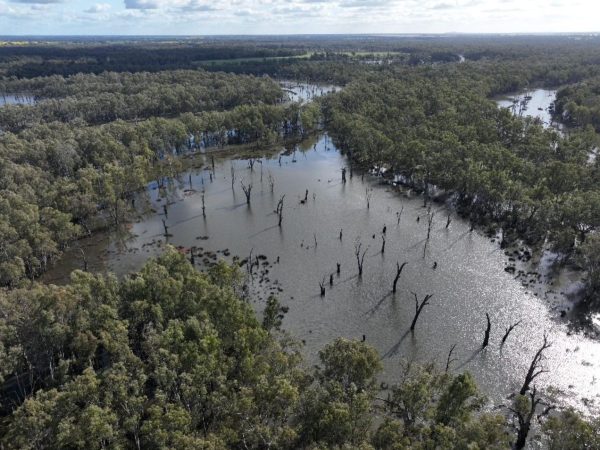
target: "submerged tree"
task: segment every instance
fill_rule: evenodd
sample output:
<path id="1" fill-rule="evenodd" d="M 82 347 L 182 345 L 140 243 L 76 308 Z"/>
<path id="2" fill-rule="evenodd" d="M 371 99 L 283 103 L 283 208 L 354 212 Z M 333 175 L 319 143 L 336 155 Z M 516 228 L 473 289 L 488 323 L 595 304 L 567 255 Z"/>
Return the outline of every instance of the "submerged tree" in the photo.
<path id="1" fill-rule="evenodd" d="M 542 345 L 537 351 L 532 360 L 529 368 L 526 374 L 524 382 L 519 392 L 520 395 L 524 395 L 530 388 L 531 383 L 540 375 L 549 371 L 540 367 L 543 356 L 544 351 L 548 349 L 552 344 L 548 342 L 546 334 L 544 334 L 543 341 Z"/>
<path id="2" fill-rule="evenodd" d="M 407 264 L 407 262 L 405 262 L 401 265 L 397 262 L 396 268 L 397 268 L 395 277 L 393 283 L 393 287 L 392 292 L 396 294 L 397 288 L 397 284 L 404 268 Z"/>
<path id="3" fill-rule="evenodd" d="M 519 320 L 519 321 L 513 324 L 512 324 L 508 327 L 507 327 L 504 335 L 501 341 L 501 345 L 502 347 L 505 343 L 510 334 L 521 322 L 521 320 Z"/>
<path id="4" fill-rule="evenodd" d="M 279 200 L 277 204 L 276 211 L 277 216 L 278 214 L 278 225 L 280 228 L 282 224 L 283 212 L 284 200 L 285 196 L 284 194 Z"/>
<path id="5" fill-rule="evenodd" d="M 371 208 L 370 207 L 370 202 L 372 197 L 373 191 L 373 189 L 367 187 L 365 191 L 365 196 L 367 205 L 367 209 Z"/>
<path id="6" fill-rule="evenodd" d="M 490 335 L 491 329 L 491 323 L 490 318 L 488 313 L 486 313 L 486 318 L 487 324 L 482 345 L 482 348 L 486 348 L 488 346 L 489 342 Z"/>
<path id="7" fill-rule="evenodd" d="M 368 249 L 368 246 L 363 252 L 362 249 L 362 243 L 360 242 L 356 244 L 355 245 L 355 252 L 354 252 L 357 262 L 359 277 L 361 277 L 363 272 L 364 259 Z"/>
<path id="8" fill-rule="evenodd" d="M 433 294 L 429 294 L 425 296 L 421 303 L 418 300 L 418 298 L 416 293 L 412 292 L 415 302 L 415 314 L 411 323 L 410 330 L 410 331 L 414 331 L 417 321 L 421 313 L 425 306 L 429 305 L 429 300 L 432 298 Z"/>
<path id="9" fill-rule="evenodd" d="M 247 185 L 245 184 L 243 180 L 241 181 L 240 182 L 241 186 L 246 198 L 246 201 L 247 205 L 250 205 L 252 188 L 252 183 L 250 183 Z"/>

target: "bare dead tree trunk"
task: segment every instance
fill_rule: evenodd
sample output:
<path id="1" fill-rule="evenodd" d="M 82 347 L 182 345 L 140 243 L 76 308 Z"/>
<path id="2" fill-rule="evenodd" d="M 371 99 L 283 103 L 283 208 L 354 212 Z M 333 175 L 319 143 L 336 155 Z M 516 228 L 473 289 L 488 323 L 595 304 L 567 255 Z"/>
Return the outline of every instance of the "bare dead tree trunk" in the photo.
<path id="1" fill-rule="evenodd" d="M 253 172 L 255 161 L 253 158 L 250 158 L 248 162 L 249 163 L 249 167 L 251 171 L 252 172 Z"/>
<path id="2" fill-rule="evenodd" d="M 247 266 L 247 270 L 252 280 L 253 276 L 253 261 L 252 263 L 253 258 L 252 257 L 253 250 L 252 248 L 248 257 L 246 265 Z"/>
<path id="3" fill-rule="evenodd" d="M 275 180 L 272 174 L 269 169 L 268 174 L 268 180 L 271 192 L 274 192 Z"/>
<path id="4" fill-rule="evenodd" d="M 414 331 L 417 321 L 421 313 L 425 306 L 429 304 L 429 301 L 433 295 L 434 294 L 430 294 L 426 295 L 421 303 L 419 303 L 416 293 L 412 292 L 415 302 L 415 315 L 413 319 L 411 324 L 410 331 Z"/>
<path id="5" fill-rule="evenodd" d="M 428 214 L 428 223 L 427 240 L 431 239 L 430 238 L 430 237 L 432 226 L 433 221 L 435 214 L 434 212 L 430 212 L 432 213 Z"/>
<path id="6" fill-rule="evenodd" d="M 343 235 L 343 229 L 340 229 L 339 235 L 339 239 L 341 242 Z"/>
<path id="7" fill-rule="evenodd" d="M 202 213 L 204 218 L 206 218 L 205 207 L 205 193 L 203 190 L 202 195 Z"/>
<path id="8" fill-rule="evenodd" d="M 313 233 L 313 236 L 315 248 L 315 250 L 318 244 L 316 236 L 316 233 Z"/>
<path id="9" fill-rule="evenodd" d="M 337 263 L 336 264 L 336 273 L 339 275 L 341 271 L 341 266 L 339 262 Z"/>
<path id="10" fill-rule="evenodd" d="M 490 318 L 488 313 L 486 313 L 487 325 L 484 336 L 484 339 L 482 344 L 482 348 L 486 348 L 488 346 L 489 342 L 490 335 L 491 329 L 491 323 Z"/>
<path id="11" fill-rule="evenodd" d="M 522 322 L 520 321 L 519 321 L 515 323 L 506 328 L 506 331 L 501 341 L 501 346 L 503 346 L 509 335 L 514 329 L 516 327 Z"/>
<path id="12" fill-rule="evenodd" d="M 382 242 L 381 253 L 384 254 L 385 250 L 385 246 L 386 242 L 385 235 L 382 235 L 381 238 L 382 238 Z"/>
<path id="13" fill-rule="evenodd" d="M 372 193 L 373 189 L 371 188 L 366 188 L 366 195 L 367 209 L 370 209 L 370 202 L 372 197 Z"/>
<path id="14" fill-rule="evenodd" d="M 361 277 L 363 272 L 364 259 L 367 252 L 368 248 L 361 252 L 362 248 L 362 243 L 357 243 L 359 244 L 355 244 L 355 254 L 357 262 L 359 274 L 359 277 Z"/>
<path id="15" fill-rule="evenodd" d="M 456 360 L 452 358 L 452 355 L 455 349 L 457 344 L 455 343 L 450 349 L 449 353 L 448 354 L 445 368 L 445 372 L 446 374 L 449 370 L 451 363 L 455 361 Z"/>
<path id="16" fill-rule="evenodd" d="M 324 297 L 326 292 L 325 286 L 326 278 L 327 277 L 323 277 L 323 280 L 319 282 L 320 289 L 320 293 L 321 297 Z"/>
<path id="17" fill-rule="evenodd" d="M 536 353 L 531 363 L 520 391 L 520 395 L 524 395 L 530 388 L 531 383 L 540 375 L 549 371 L 540 368 L 540 364 L 543 358 L 543 352 L 551 346 L 551 343 L 548 343 L 547 337 L 545 334 L 543 338 L 543 343 Z"/>
<path id="18" fill-rule="evenodd" d="M 445 228 L 448 229 L 450 225 L 452 220 L 451 221 L 451 217 L 450 213 L 448 213 L 447 218 L 447 220 Z"/>
<path id="19" fill-rule="evenodd" d="M 346 168 L 344 168 L 346 167 L 342 168 L 342 183 L 346 183 Z"/>
<path id="20" fill-rule="evenodd" d="M 250 204 L 251 199 L 252 183 L 250 183 L 246 186 L 242 180 L 240 183 L 243 191 L 246 197 L 246 201 L 247 205 L 251 205 Z"/>
<path id="21" fill-rule="evenodd" d="M 404 206 L 403 205 L 400 211 L 396 213 L 397 215 L 397 225 L 400 225 L 401 218 L 404 208 Z"/>
<path id="22" fill-rule="evenodd" d="M 232 163 L 231 168 L 231 184 L 232 190 L 234 189 L 235 177 L 235 169 Z"/>
<path id="23" fill-rule="evenodd" d="M 404 268 L 407 264 L 407 262 L 405 262 L 400 266 L 398 262 L 397 263 L 397 270 L 396 275 L 394 279 L 392 292 L 395 293 L 396 293 L 397 289 L 397 284 L 402 272 Z"/>
<path id="24" fill-rule="evenodd" d="M 283 195 L 278 202 L 276 212 L 278 216 L 278 226 L 281 227 L 283 214 L 283 204 L 285 195 Z"/>
<path id="25" fill-rule="evenodd" d="M 168 225 L 167 227 L 165 219 L 162 219 L 162 221 L 164 229 L 164 236 L 167 237 L 168 237 L 169 233 L 168 235 Z"/>
<path id="26" fill-rule="evenodd" d="M 79 249 L 81 253 L 83 262 L 83 270 L 84 272 L 88 272 L 88 262 L 85 251 L 80 247 Z"/>

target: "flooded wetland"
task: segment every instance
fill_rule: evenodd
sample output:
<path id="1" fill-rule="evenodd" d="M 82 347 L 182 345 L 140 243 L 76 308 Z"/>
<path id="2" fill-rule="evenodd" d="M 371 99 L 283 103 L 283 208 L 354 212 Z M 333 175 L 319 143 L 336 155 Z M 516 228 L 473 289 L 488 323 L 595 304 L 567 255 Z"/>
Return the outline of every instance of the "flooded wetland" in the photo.
<path id="1" fill-rule="evenodd" d="M 296 146 L 273 153 L 255 153 L 251 169 L 248 158 L 214 157 L 214 177 L 211 154 L 196 155 L 203 167 L 183 173 L 164 190 L 155 181 L 148 186 L 147 197 L 154 212 L 132 224 L 127 236 L 113 234 L 80 242 L 92 270 L 109 271 L 122 275 L 138 269 L 168 243 L 189 255 L 192 248 L 198 268 L 222 258 L 230 262 L 233 256 L 256 259 L 260 266 L 249 279 L 250 299 L 259 314 L 263 310 L 267 296 L 274 293 L 288 309 L 283 327 L 304 344 L 303 351 L 309 364 L 317 362 L 317 352 L 338 336 L 366 340 L 382 354 L 385 370 L 380 379 L 390 384 L 401 376 L 401 364 L 412 361 L 446 366 L 449 350 L 456 344 L 450 363 L 451 370 L 470 371 L 494 404 L 499 404 L 519 386 L 545 333 L 552 344 L 542 365 L 549 371 L 539 377 L 540 385 L 555 387 L 559 402 L 594 411 L 600 394 L 597 378 L 600 343 L 569 331 L 568 323 L 559 316 L 567 300 L 558 281 L 524 263 L 513 263 L 509 260 L 528 259 L 528 254 L 506 254 L 495 240 L 485 236 L 440 203 L 433 203 L 430 210 L 423 205 L 423 198 L 383 182 L 381 177 L 347 171 L 347 183 L 342 183 L 342 169 L 350 166 L 325 133 Z M 61 282 L 71 270 L 81 268 L 81 250 L 73 248 L 44 279 L 50 282 Z M 409 329 L 415 313 L 415 294 L 420 302 L 427 295 L 432 295 L 412 333 Z M 487 313 L 492 321 L 490 344 L 482 350 Z M 405 263 L 395 294 L 391 292 L 397 266 Z M 358 245 L 364 258 L 363 274 L 359 277 L 356 250 Z M 507 326 L 519 322 L 504 345 L 500 345 Z M 283 195 L 282 225 L 278 226 L 277 205 Z M 249 205 L 242 186 L 252 186 Z M 431 216 L 430 240 L 426 240 Z"/>

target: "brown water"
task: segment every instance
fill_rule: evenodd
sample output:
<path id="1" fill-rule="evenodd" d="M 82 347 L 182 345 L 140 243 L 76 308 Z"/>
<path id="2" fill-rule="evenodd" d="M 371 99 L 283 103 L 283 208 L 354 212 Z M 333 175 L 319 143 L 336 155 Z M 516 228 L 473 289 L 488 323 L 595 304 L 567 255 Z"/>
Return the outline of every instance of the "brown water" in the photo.
<path id="1" fill-rule="evenodd" d="M 456 343 L 453 369 L 473 372 L 484 391 L 497 405 L 518 388 L 545 332 L 553 344 L 544 363 L 549 372 L 539 377 L 539 385 L 558 387 L 560 402 L 594 410 L 600 391 L 597 379 L 600 344 L 581 335 L 569 335 L 567 326 L 552 309 L 552 302 L 562 302 L 557 288 L 540 284 L 533 290 L 524 287 L 518 279 L 504 271 L 508 259 L 495 243 L 476 231 L 469 232 L 469 224 L 455 216 L 446 230 L 446 209 L 436 204 L 430 243 L 424 252 L 428 216 L 421 197 L 409 198 L 375 177 L 354 175 L 345 185 L 341 181 L 341 169 L 348 163 L 324 134 L 315 141 L 307 141 L 295 153 L 268 155 L 250 171 L 247 160 L 218 159 L 213 183 L 206 169 L 182 174 L 169 196 L 168 218 L 164 217 L 156 183 L 149 185 L 149 198 L 157 212 L 133 224 L 127 237 L 112 234 L 83 243 L 93 270 L 109 270 L 122 274 L 139 269 L 147 258 L 159 253 L 164 240 L 162 219 L 166 220 L 171 235 L 167 242 L 188 248 L 194 246 L 214 251 L 229 249 L 232 255 L 265 254 L 273 264 L 267 277 L 283 289 L 278 298 L 290 308 L 283 325 L 295 337 L 306 342 L 305 353 L 309 363 L 315 362 L 317 351 L 338 336 L 361 339 L 362 335 L 384 355 L 385 372 L 382 378 L 391 383 L 399 377 L 400 360 L 437 361 L 443 368 L 449 348 Z M 74 248 L 45 279 L 59 281 L 72 269 L 81 267 L 80 252 Z M 434 294 L 429 306 L 425 307 L 414 333 L 408 332 L 415 308 L 412 291 L 421 299 L 427 294 Z M 358 277 L 353 245 L 359 241 L 367 248 L 362 279 Z M 488 350 L 479 351 L 483 339 L 486 313 L 492 318 L 492 334 Z M 400 279 L 397 295 L 390 294 L 397 263 L 408 262 Z M 522 320 L 501 350 L 498 346 L 507 325 Z M 277 227 L 276 205 L 281 195 L 285 195 L 283 226 Z M 253 184 L 251 206 L 247 206 L 239 181 Z M 335 272 L 337 262 L 341 263 L 341 276 L 334 275 L 334 287 L 329 287 L 329 274 Z M 387 226 L 385 254 L 381 254 L 382 227 Z M 320 297 L 319 282 L 326 277 L 326 297 Z M 201 189 L 205 189 L 206 219 L 202 214 Z M 366 188 L 373 188 L 369 210 L 366 206 Z M 231 187 L 231 165 L 235 168 L 237 182 Z M 256 311 L 262 311 L 264 302 L 255 297 Z M 275 179 L 274 193 L 269 187 L 268 173 Z M 309 192 L 307 204 L 300 204 L 307 188 Z M 253 280 L 255 291 L 260 291 L 258 276 Z M 544 292 L 546 298 L 537 297 L 530 292 Z M 193 192 L 188 190 L 191 174 Z M 398 226 L 397 213 L 402 211 Z"/>

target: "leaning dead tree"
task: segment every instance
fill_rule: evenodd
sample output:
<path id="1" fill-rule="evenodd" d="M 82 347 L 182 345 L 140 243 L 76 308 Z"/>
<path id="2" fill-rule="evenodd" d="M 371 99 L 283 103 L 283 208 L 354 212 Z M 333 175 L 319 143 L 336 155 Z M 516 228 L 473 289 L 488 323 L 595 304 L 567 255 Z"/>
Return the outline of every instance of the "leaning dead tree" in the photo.
<path id="1" fill-rule="evenodd" d="M 283 195 L 278 202 L 277 206 L 276 211 L 275 211 L 278 216 L 278 226 L 281 227 L 283 214 L 283 204 L 285 195 Z"/>
<path id="2" fill-rule="evenodd" d="M 505 343 L 505 342 L 510 334 L 514 329 L 516 327 L 521 323 L 521 320 L 519 320 L 519 321 L 513 324 L 506 328 L 506 331 L 501 341 L 500 347 L 501 345 L 502 347 Z"/>
<path id="3" fill-rule="evenodd" d="M 385 235 L 383 234 L 381 235 L 382 241 L 381 253 L 384 254 L 385 252 L 385 246 L 386 242 Z"/>
<path id="4" fill-rule="evenodd" d="M 398 262 L 397 263 L 397 268 L 396 275 L 394 279 L 392 292 L 395 293 L 396 293 L 397 289 L 397 284 L 404 268 L 407 264 L 407 262 L 405 262 L 400 266 Z"/>
<path id="5" fill-rule="evenodd" d="M 250 204 L 252 187 L 252 183 L 250 183 L 247 185 L 246 186 L 242 180 L 240 183 L 243 191 L 246 197 L 246 202 L 249 206 Z"/>
<path id="6" fill-rule="evenodd" d="M 531 429 L 533 419 L 537 412 L 539 406 L 543 406 L 545 408 L 536 415 L 538 420 L 548 415 L 554 408 L 554 406 L 548 404 L 538 397 L 536 388 L 534 387 L 529 394 L 529 398 L 527 400 L 527 404 L 515 404 L 515 407 L 507 408 L 511 411 L 516 422 L 514 425 L 517 433 L 517 438 L 512 448 L 515 450 L 522 450 L 526 445 L 528 436 Z"/>
<path id="7" fill-rule="evenodd" d="M 358 244 L 355 244 L 355 255 L 357 262 L 359 274 L 359 277 L 362 276 L 363 271 L 364 259 L 368 249 L 368 246 L 363 252 L 362 249 L 362 243 L 359 242 Z"/>
<path id="8" fill-rule="evenodd" d="M 230 170 L 231 172 L 231 184 L 232 190 L 234 189 L 235 177 L 235 169 L 232 163 Z"/>
<path id="9" fill-rule="evenodd" d="M 455 360 L 452 356 L 457 344 L 453 344 L 449 351 L 447 358 L 445 369 L 445 373 L 447 373 L 449 370 L 450 366 Z"/>
<path id="10" fill-rule="evenodd" d="M 543 358 L 543 352 L 548 349 L 552 344 L 548 342 L 546 333 L 544 334 L 542 346 L 538 350 L 535 355 L 531 363 L 520 391 L 520 395 L 524 395 L 530 388 L 531 383 L 540 375 L 549 371 L 539 367 Z"/>
<path id="11" fill-rule="evenodd" d="M 488 313 L 486 313 L 487 325 L 484 336 L 484 339 L 482 344 L 482 348 L 486 348 L 488 346 L 489 342 L 490 335 L 491 329 L 491 323 L 490 318 Z"/>
<path id="12" fill-rule="evenodd" d="M 415 302 L 415 314 L 411 324 L 410 331 L 414 331 L 417 321 L 421 313 L 425 306 L 429 305 L 429 300 L 432 298 L 433 294 L 429 294 L 424 297 L 423 301 L 419 303 L 418 298 L 416 293 L 412 292 Z"/>

